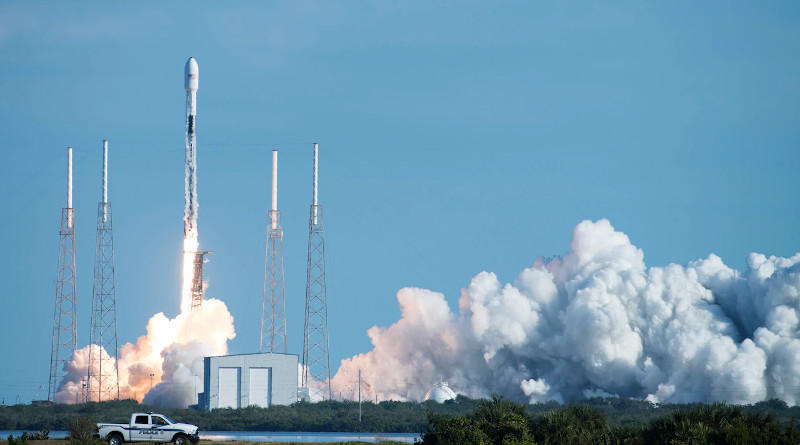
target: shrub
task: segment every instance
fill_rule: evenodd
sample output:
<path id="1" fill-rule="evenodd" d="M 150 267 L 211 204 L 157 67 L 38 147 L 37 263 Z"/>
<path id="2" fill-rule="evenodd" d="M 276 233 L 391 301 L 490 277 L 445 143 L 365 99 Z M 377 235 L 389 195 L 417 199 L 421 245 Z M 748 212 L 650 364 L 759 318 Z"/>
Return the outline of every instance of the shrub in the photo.
<path id="1" fill-rule="evenodd" d="M 38 432 L 30 435 L 28 437 L 29 440 L 49 440 L 49 430 L 45 429 L 43 429 Z"/>
<path id="2" fill-rule="evenodd" d="M 537 421 L 534 430 L 534 436 L 546 444 L 568 444 L 577 445 L 602 444 L 609 443 L 612 437 L 610 428 L 604 415 L 594 408 L 579 404 L 571 404 L 564 408 L 548 412 Z"/>
<path id="3" fill-rule="evenodd" d="M 427 445 L 530 445 L 535 443 L 529 429 L 529 419 L 522 405 L 509 401 L 494 394 L 491 400 L 482 400 L 478 405 L 474 413 L 463 417 L 428 413 L 429 425 L 427 430 L 422 434 L 421 443 Z"/>
<path id="4" fill-rule="evenodd" d="M 26 445 L 28 438 L 28 434 L 24 431 L 23 433 L 20 437 L 16 438 L 15 439 L 13 435 L 8 435 L 8 445 Z"/>
<path id="5" fill-rule="evenodd" d="M 71 424 L 70 428 L 69 441 L 70 445 L 104 445 L 105 443 L 102 439 L 94 436 L 96 426 L 94 420 L 85 416 L 80 416 Z"/>

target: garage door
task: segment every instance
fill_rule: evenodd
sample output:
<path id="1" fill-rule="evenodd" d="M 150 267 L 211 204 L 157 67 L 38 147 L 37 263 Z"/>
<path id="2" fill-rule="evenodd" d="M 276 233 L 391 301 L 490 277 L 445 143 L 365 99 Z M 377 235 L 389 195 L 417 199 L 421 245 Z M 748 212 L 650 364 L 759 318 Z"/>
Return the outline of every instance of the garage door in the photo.
<path id="1" fill-rule="evenodd" d="M 218 381 L 219 385 L 218 390 L 218 407 L 223 408 L 239 408 L 240 392 L 240 376 L 241 368 L 225 368 L 219 367 Z"/>
<path id="2" fill-rule="evenodd" d="M 249 392 L 249 405 L 254 405 L 262 407 L 269 407 L 270 377 L 270 368 L 250 368 Z"/>

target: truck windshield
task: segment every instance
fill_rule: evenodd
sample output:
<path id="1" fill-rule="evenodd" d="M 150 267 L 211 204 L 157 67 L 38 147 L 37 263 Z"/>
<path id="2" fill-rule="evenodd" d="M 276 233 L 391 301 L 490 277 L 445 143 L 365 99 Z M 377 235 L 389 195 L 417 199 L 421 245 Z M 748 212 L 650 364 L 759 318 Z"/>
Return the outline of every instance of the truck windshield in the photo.
<path id="1" fill-rule="evenodd" d="M 173 424 L 176 423 L 167 417 L 162 415 L 163 419 L 165 419 L 169 424 Z"/>

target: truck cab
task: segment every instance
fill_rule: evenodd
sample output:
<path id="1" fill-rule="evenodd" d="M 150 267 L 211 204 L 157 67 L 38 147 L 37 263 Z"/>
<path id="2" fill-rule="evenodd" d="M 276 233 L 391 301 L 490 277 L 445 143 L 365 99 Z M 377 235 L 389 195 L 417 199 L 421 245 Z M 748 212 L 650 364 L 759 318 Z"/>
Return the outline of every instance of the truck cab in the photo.
<path id="1" fill-rule="evenodd" d="M 160 442 L 171 441 L 171 438 L 174 433 L 174 429 L 168 428 L 172 423 L 168 421 L 164 416 L 157 414 L 136 414 L 132 419 L 130 432 L 131 442 L 146 441 L 156 441 Z M 169 439 L 164 438 L 169 433 Z"/>

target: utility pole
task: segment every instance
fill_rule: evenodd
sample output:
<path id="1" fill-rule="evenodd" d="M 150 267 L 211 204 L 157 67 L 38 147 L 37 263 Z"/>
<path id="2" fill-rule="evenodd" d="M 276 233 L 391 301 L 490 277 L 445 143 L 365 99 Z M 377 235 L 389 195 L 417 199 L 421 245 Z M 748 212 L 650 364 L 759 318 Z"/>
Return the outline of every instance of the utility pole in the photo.
<path id="1" fill-rule="evenodd" d="M 358 392 L 359 412 L 359 423 L 361 423 L 362 419 L 362 412 L 361 391 L 361 371 L 359 368 L 358 375 Z"/>

